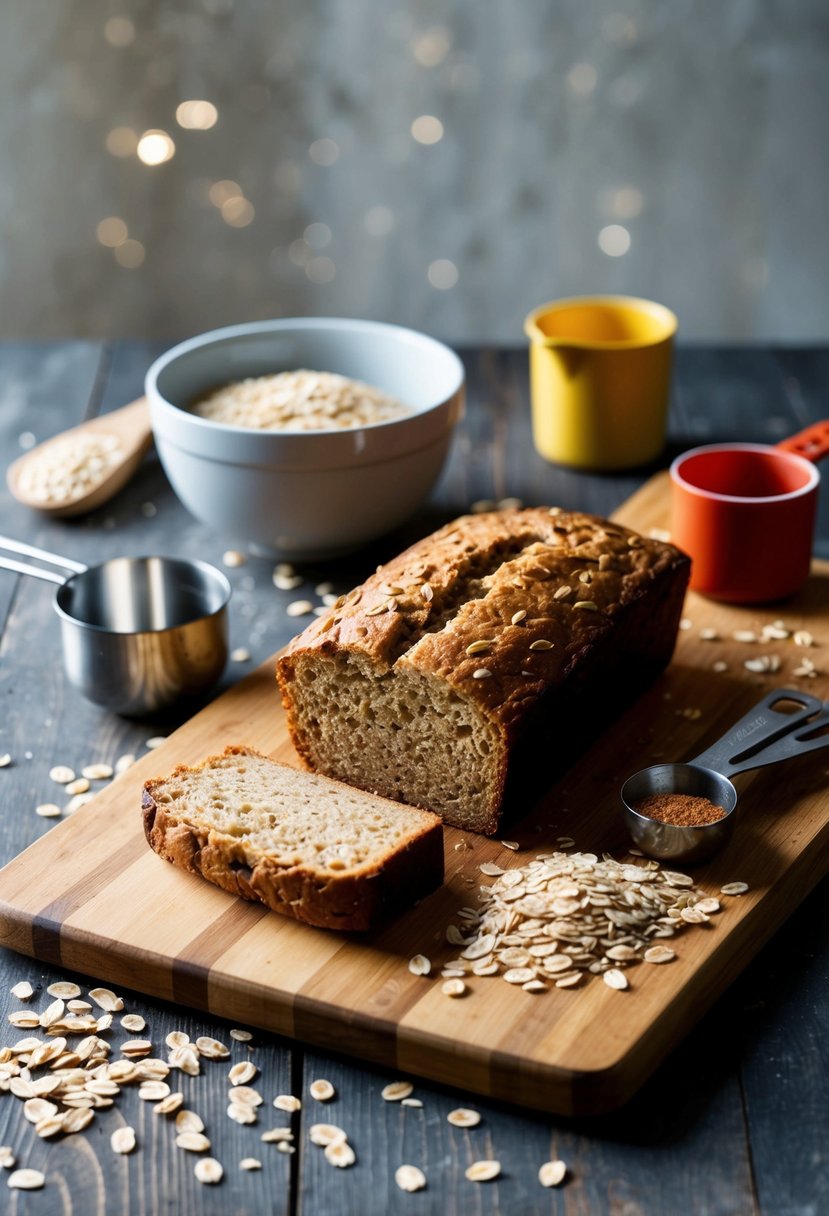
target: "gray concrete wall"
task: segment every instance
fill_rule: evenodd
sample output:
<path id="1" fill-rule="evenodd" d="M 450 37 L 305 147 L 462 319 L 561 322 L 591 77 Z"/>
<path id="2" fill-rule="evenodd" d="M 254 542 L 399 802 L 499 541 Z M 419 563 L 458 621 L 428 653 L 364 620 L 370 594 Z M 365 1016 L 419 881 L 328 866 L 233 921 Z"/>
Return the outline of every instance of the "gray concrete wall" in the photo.
<path id="1" fill-rule="evenodd" d="M 646 294 L 676 309 L 685 338 L 812 340 L 829 338 L 829 256 L 827 252 L 829 73 L 829 8 L 825 0 L 399 0 L 153 0 L 5 0 L 0 38 L 0 287 L 3 336 L 170 336 L 249 318 L 310 313 L 391 318 L 459 341 L 520 341 L 522 317 L 531 306 L 556 296 L 601 291 Z M 129 145 L 148 128 L 166 130 L 176 144 L 173 157 L 160 165 L 143 164 Z M 181 128 L 176 105 L 190 98 L 214 102 L 219 119 L 208 131 Z M 444 134 L 434 143 L 417 142 L 411 126 L 422 115 L 439 119 Z M 414 131 L 431 139 L 440 129 L 422 122 Z"/>

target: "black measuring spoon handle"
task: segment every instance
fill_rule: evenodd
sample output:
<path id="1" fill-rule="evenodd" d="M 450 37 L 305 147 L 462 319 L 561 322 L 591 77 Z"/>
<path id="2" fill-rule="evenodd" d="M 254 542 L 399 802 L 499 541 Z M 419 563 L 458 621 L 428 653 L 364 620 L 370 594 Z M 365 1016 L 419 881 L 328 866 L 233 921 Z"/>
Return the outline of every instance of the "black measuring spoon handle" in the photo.
<path id="1" fill-rule="evenodd" d="M 817 715 L 829 714 L 821 700 L 799 690 L 779 689 L 766 695 L 719 739 L 702 753 L 687 762 L 695 766 L 704 767 L 728 777 L 812 750 L 829 742 L 829 737 L 813 740 L 806 746 L 796 741 L 801 727 L 806 735 L 817 726 Z M 785 702 L 798 704 L 800 708 L 790 712 L 783 712 L 774 707 Z M 791 736 L 795 736 L 790 749 L 784 748 Z"/>

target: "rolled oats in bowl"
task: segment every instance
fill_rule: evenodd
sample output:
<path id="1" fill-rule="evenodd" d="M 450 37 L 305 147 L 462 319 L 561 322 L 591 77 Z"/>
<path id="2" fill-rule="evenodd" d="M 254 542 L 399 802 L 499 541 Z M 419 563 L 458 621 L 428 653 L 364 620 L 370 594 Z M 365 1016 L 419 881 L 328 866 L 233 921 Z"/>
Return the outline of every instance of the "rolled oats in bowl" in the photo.
<path id="1" fill-rule="evenodd" d="M 243 379 L 214 389 L 194 402 L 191 410 L 201 417 L 214 422 L 263 430 L 313 430 L 359 427 L 399 418 L 410 411 L 400 401 L 371 385 L 334 373 L 299 369 Z"/>

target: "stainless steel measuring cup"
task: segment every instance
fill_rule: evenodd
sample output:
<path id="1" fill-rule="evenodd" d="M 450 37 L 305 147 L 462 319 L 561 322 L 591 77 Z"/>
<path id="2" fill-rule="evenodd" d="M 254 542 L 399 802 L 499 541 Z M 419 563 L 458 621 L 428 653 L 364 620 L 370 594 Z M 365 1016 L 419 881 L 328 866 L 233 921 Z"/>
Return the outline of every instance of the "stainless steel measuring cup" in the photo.
<path id="1" fill-rule="evenodd" d="M 724 735 L 701 754 L 686 762 L 654 765 L 639 771 L 627 779 L 621 789 L 624 819 L 636 846 L 646 855 L 662 860 L 687 863 L 705 860 L 727 843 L 733 831 L 738 797 L 730 776 L 800 756 L 829 744 L 829 704 L 798 690 L 784 689 L 770 692 Z M 636 805 L 649 795 L 670 793 L 704 797 L 724 809 L 726 816 L 710 824 L 687 827 L 663 823 L 636 810 Z M 784 703 L 800 707 L 788 713 L 775 707 Z"/>
<path id="2" fill-rule="evenodd" d="M 115 558 L 91 567 L 1 536 L 0 549 L 34 558 L 69 572 L 61 574 L 0 555 L 0 567 L 58 584 L 53 603 L 61 624 L 64 665 L 68 679 L 85 697 L 111 711 L 127 715 L 149 714 L 170 705 L 180 698 L 204 692 L 219 678 L 227 660 L 227 631 L 226 608 L 232 591 L 223 573 L 202 561 L 157 557 Z"/>

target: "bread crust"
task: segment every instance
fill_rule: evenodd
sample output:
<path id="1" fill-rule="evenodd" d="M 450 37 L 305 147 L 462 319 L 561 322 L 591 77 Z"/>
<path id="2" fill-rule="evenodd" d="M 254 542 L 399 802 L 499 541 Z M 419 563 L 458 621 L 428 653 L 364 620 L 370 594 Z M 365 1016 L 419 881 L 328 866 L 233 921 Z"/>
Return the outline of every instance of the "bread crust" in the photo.
<path id="1" fill-rule="evenodd" d="M 196 766 L 178 765 L 168 777 L 148 780 L 143 786 L 142 801 L 144 832 L 152 850 L 178 868 L 200 876 L 235 896 L 262 903 L 274 911 L 318 927 L 361 932 L 386 923 L 391 915 L 440 886 L 443 880 L 443 841 L 441 820 L 430 812 L 394 807 L 411 820 L 411 829 L 401 844 L 376 863 L 368 863 L 340 873 L 301 865 L 284 867 L 269 853 L 244 854 L 240 839 L 176 815 L 174 807 L 156 800 L 158 792 L 170 782 L 209 767 L 218 757 L 209 757 Z M 260 753 L 242 746 L 229 746 L 222 756 L 249 756 L 268 760 Z M 342 789 L 342 783 L 318 776 L 314 780 Z M 285 767 L 269 760 L 276 770 Z"/>
<path id="2" fill-rule="evenodd" d="M 543 507 L 463 516 L 394 558 L 295 638 L 277 662 L 277 674 L 291 738 L 306 765 L 326 772 L 303 729 L 301 695 L 294 680 L 298 659 L 352 656 L 379 673 L 414 671 L 439 680 L 474 705 L 495 725 L 502 744 L 498 770 L 475 830 L 495 833 L 516 747 L 531 731 L 553 724 L 556 715 L 567 714 L 570 699 L 602 692 L 602 671 L 628 681 L 632 697 L 671 660 L 691 561 L 673 545 L 643 537 L 620 525 L 596 516 Z M 468 654 L 468 648 L 483 638 L 492 643 L 484 653 Z M 483 665 L 490 678 L 474 678 Z"/>

